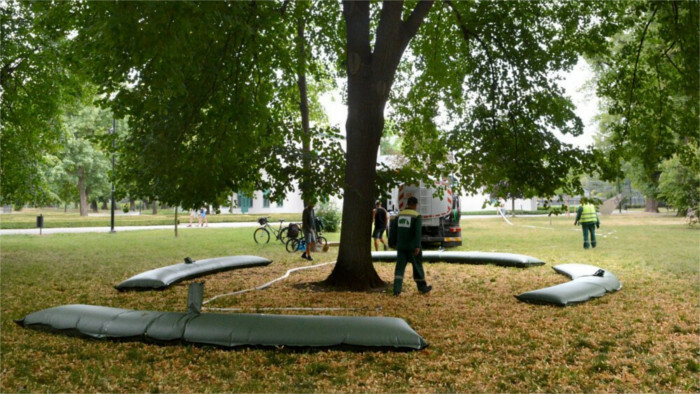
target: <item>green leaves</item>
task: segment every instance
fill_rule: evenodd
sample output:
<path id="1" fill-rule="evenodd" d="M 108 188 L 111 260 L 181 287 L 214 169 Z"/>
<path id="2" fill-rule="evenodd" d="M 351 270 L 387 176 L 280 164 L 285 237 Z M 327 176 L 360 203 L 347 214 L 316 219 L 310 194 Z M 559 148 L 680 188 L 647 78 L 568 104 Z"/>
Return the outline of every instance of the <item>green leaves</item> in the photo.
<path id="1" fill-rule="evenodd" d="M 304 4 L 291 3 L 283 14 L 279 4 L 270 2 L 99 3 L 87 2 L 72 7 L 77 34 L 70 44 L 78 60 L 75 65 L 100 87 L 102 105 L 109 106 L 119 118 L 129 115 L 129 132 L 119 137 L 118 190 L 126 190 L 134 197 L 154 198 L 169 204 L 191 207 L 219 200 L 221 196 L 232 192 L 271 189 L 275 198 L 281 198 L 290 188 L 295 177 L 303 175 L 286 158 L 293 156 L 284 150 L 291 149 L 302 139 L 298 130 L 298 94 L 296 90 L 294 42 L 296 25 L 291 16 L 298 13 L 315 21 L 309 24 L 313 42 L 332 47 L 338 45 L 337 34 L 320 34 L 320 27 L 332 24 L 334 20 Z M 310 109 L 312 120 L 321 120 L 317 95 L 329 86 L 330 74 L 317 58 L 327 61 L 330 51 L 313 50 L 306 65 L 312 81 L 309 85 L 312 95 Z M 335 144 L 319 143 L 320 153 L 338 163 Z M 320 161 L 319 168 L 332 168 Z M 323 189 L 338 191 L 337 185 Z M 336 174 L 325 179 L 338 179 Z"/>
<path id="2" fill-rule="evenodd" d="M 1 6 L 2 18 L 2 51 L 3 63 L 0 72 L 0 82 L 2 89 L 0 135 L 0 154 L 2 158 L 0 162 L 0 203 L 4 204 L 32 202 L 41 203 L 50 199 L 48 188 L 44 175 L 48 165 L 44 154 L 55 152 L 62 136 L 59 114 L 61 106 L 73 93 L 72 77 L 66 70 L 63 58 L 66 43 L 61 37 L 62 31 L 44 22 L 26 3 L 10 2 Z"/>
<path id="3" fill-rule="evenodd" d="M 698 109 L 700 83 L 698 79 L 699 36 L 698 1 L 686 2 L 655 1 L 651 2 L 634 2 L 627 5 L 627 15 L 634 15 L 623 20 L 626 30 L 615 37 L 611 44 L 612 50 L 608 55 L 595 57 L 593 61 L 597 67 L 598 85 L 598 95 L 603 98 L 610 116 L 604 119 L 602 140 L 606 145 L 602 148 L 612 151 L 612 160 L 601 160 L 601 167 L 606 168 L 614 167 L 621 168 L 622 160 L 626 161 L 639 188 L 647 190 L 647 197 L 656 198 L 661 163 L 677 154 L 688 167 L 699 167 L 697 156 L 692 153 L 697 150 L 700 141 Z"/>
<path id="4" fill-rule="evenodd" d="M 553 131 L 576 136 L 582 133 L 583 125 L 574 112 L 574 106 L 557 85 L 557 72 L 573 67 L 580 53 L 596 49 L 603 43 L 603 23 L 596 22 L 594 16 L 605 5 L 588 3 L 514 2 L 446 2 L 432 11 L 410 48 L 412 52 L 397 79 L 397 90 L 392 99 L 395 117 L 404 138 L 404 150 L 413 166 L 426 166 L 429 171 L 437 173 L 452 172 L 459 176 L 463 188 L 472 191 L 484 186 L 498 186 L 505 195 L 552 195 L 557 188 L 563 186 L 570 171 L 580 170 L 589 156 L 581 150 L 560 142 Z"/>

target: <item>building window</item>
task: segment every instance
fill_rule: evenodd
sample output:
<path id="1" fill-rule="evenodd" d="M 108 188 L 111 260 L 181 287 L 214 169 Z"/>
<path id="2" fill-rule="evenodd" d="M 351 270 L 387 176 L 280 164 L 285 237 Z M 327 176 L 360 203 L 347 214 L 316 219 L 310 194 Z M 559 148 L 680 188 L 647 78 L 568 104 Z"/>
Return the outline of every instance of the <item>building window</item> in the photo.
<path id="1" fill-rule="evenodd" d="M 270 202 L 269 197 L 270 191 L 269 189 L 263 192 L 263 208 L 269 208 L 270 206 Z"/>
<path id="2" fill-rule="evenodd" d="M 241 213 L 247 213 L 249 209 L 253 206 L 253 201 L 251 197 L 248 197 L 242 193 L 238 192 L 238 206 L 241 210 Z"/>

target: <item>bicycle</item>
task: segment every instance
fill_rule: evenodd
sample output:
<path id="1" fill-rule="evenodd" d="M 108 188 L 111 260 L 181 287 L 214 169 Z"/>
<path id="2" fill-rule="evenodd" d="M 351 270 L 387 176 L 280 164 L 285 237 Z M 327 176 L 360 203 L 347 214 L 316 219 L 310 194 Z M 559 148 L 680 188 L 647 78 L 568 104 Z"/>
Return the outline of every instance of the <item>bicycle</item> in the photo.
<path id="1" fill-rule="evenodd" d="M 282 219 L 279 220 L 279 227 L 276 229 L 269 224 L 268 221 L 269 217 L 263 217 L 258 219 L 258 223 L 262 226 L 258 228 L 254 231 L 254 239 L 257 244 L 268 243 L 271 237 L 270 234 L 272 232 L 275 238 L 280 241 L 285 244 L 289 238 L 288 234 L 289 230 L 289 226 L 283 227 L 282 224 L 285 221 Z"/>
<path id="2" fill-rule="evenodd" d="M 293 253 L 297 251 L 306 251 L 306 241 L 302 236 L 301 238 L 291 238 L 287 240 L 286 245 L 286 249 L 289 253 Z M 326 238 L 320 235 L 320 231 L 319 230 L 316 240 L 316 245 L 322 246 L 322 250 L 326 250 L 327 244 L 328 243 Z"/>

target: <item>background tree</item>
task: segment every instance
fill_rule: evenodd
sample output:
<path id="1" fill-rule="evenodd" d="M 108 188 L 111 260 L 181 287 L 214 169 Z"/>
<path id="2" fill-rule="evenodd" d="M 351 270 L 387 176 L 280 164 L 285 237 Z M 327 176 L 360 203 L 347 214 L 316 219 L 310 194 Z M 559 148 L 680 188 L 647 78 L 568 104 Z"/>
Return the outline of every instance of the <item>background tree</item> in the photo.
<path id="1" fill-rule="evenodd" d="M 81 61 L 73 66 L 87 71 L 88 77 L 99 86 L 105 98 L 101 104 L 111 107 L 119 118 L 129 115 L 130 132 L 118 140 L 120 154 L 119 171 L 120 186 L 127 189 L 130 195 L 159 200 L 167 204 L 189 208 L 224 200 L 224 196 L 239 192 L 251 194 L 254 190 L 270 190 L 271 200 L 279 200 L 295 186 L 291 180 L 307 179 L 296 175 L 304 173 L 301 146 L 305 139 L 321 139 L 324 132 L 337 133 L 321 126 L 302 128 L 299 113 L 298 68 L 305 64 L 309 74 L 316 76 L 313 57 L 298 62 L 294 44 L 297 34 L 296 2 L 288 13 L 282 13 L 280 3 L 208 2 L 167 3 L 87 3 L 66 5 L 72 12 L 78 34 L 72 41 L 74 50 Z M 320 194 L 338 193 L 332 174 L 336 166 L 323 166 L 338 154 L 314 162 L 315 174 L 329 172 L 330 176 L 315 176 L 320 180 L 310 186 Z M 313 157 L 340 148 L 336 140 L 314 146 Z M 311 117 L 319 113 L 315 94 L 322 85 L 317 84 L 306 90 L 313 93 L 309 106 Z"/>
<path id="2" fill-rule="evenodd" d="M 79 201 L 81 216 L 87 216 L 89 206 L 92 201 L 109 195 L 111 166 L 110 160 L 100 147 L 98 139 L 107 133 L 106 126 L 110 124 L 111 113 L 92 106 L 77 106 L 65 116 L 64 124 L 66 131 L 66 135 L 64 143 L 54 162 L 54 167 L 51 171 L 51 176 L 64 202 Z M 72 185 L 73 193 L 69 194 L 65 193 L 71 189 L 67 186 Z"/>
<path id="3" fill-rule="evenodd" d="M 636 183 L 636 187 L 644 192 L 647 203 L 645 211 L 658 212 L 659 183 L 663 168 L 662 163 L 677 154 L 683 165 L 698 168 L 696 152 L 700 138 L 698 119 L 698 94 L 700 86 L 698 80 L 700 25 L 698 1 L 646 1 L 629 3 L 626 7 L 625 29 L 614 38 L 612 50 L 606 55 L 598 55 L 592 60 L 598 79 L 598 96 L 602 98 L 608 116 L 602 119 L 601 128 L 606 154 L 599 154 L 603 174 L 610 180 L 620 176 L 624 167 Z"/>
<path id="4" fill-rule="evenodd" d="M 700 211 L 700 168 L 693 168 L 683 165 L 680 158 L 677 155 L 661 164 L 661 175 L 659 181 L 659 195 L 670 205 L 677 210 L 680 216 L 685 216 L 689 209 L 693 209 L 696 213 Z"/>
<path id="5" fill-rule="evenodd" d="M 26 4 L 8 0 L 1 6 L 0 40 L 2 48 L 2 67 L 0 71 L 0 84 L 1 90 L 0 111 L 2 115 L 0 128 L 0 203 L 21 205 L 27 202 L 45 203 L 51 195 L 45 176 L 49 167 L 47 154 L 56 152 L 62 137 L 60 113 L 63 104 L 73 99 L 74 90 L 73 77 L 64 65 L 66 44 L 65 30 L 34 13 Z"/>

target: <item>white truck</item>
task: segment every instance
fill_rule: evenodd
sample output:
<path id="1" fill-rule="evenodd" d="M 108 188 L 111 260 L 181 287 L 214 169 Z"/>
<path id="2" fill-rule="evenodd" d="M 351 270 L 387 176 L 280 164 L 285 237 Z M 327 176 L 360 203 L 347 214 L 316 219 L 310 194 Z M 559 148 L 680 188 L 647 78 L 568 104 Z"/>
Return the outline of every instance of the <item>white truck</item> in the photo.
<path id="1" fill-rule="evenodd" d="M 461 214 L 459 195 L 453 194 L 450 182 L 447 178 L 436 182 L 434 187 L 428 187 L 422 182 L 418 185 L 402 185 L 393 193 L 391 201 L 387 204 L 387 208 L 402 210 L 406 208 L 408 197 L 415 196 L 418 200 L 418 210 L 422 216 L 422 243 L 427 246 L 439 245 L 444 248 L 461 246 L 462 242 L 460 222 Z M 441 197 L 436 196 L 435 192 L 440 186 L 444 190 Z"/>

